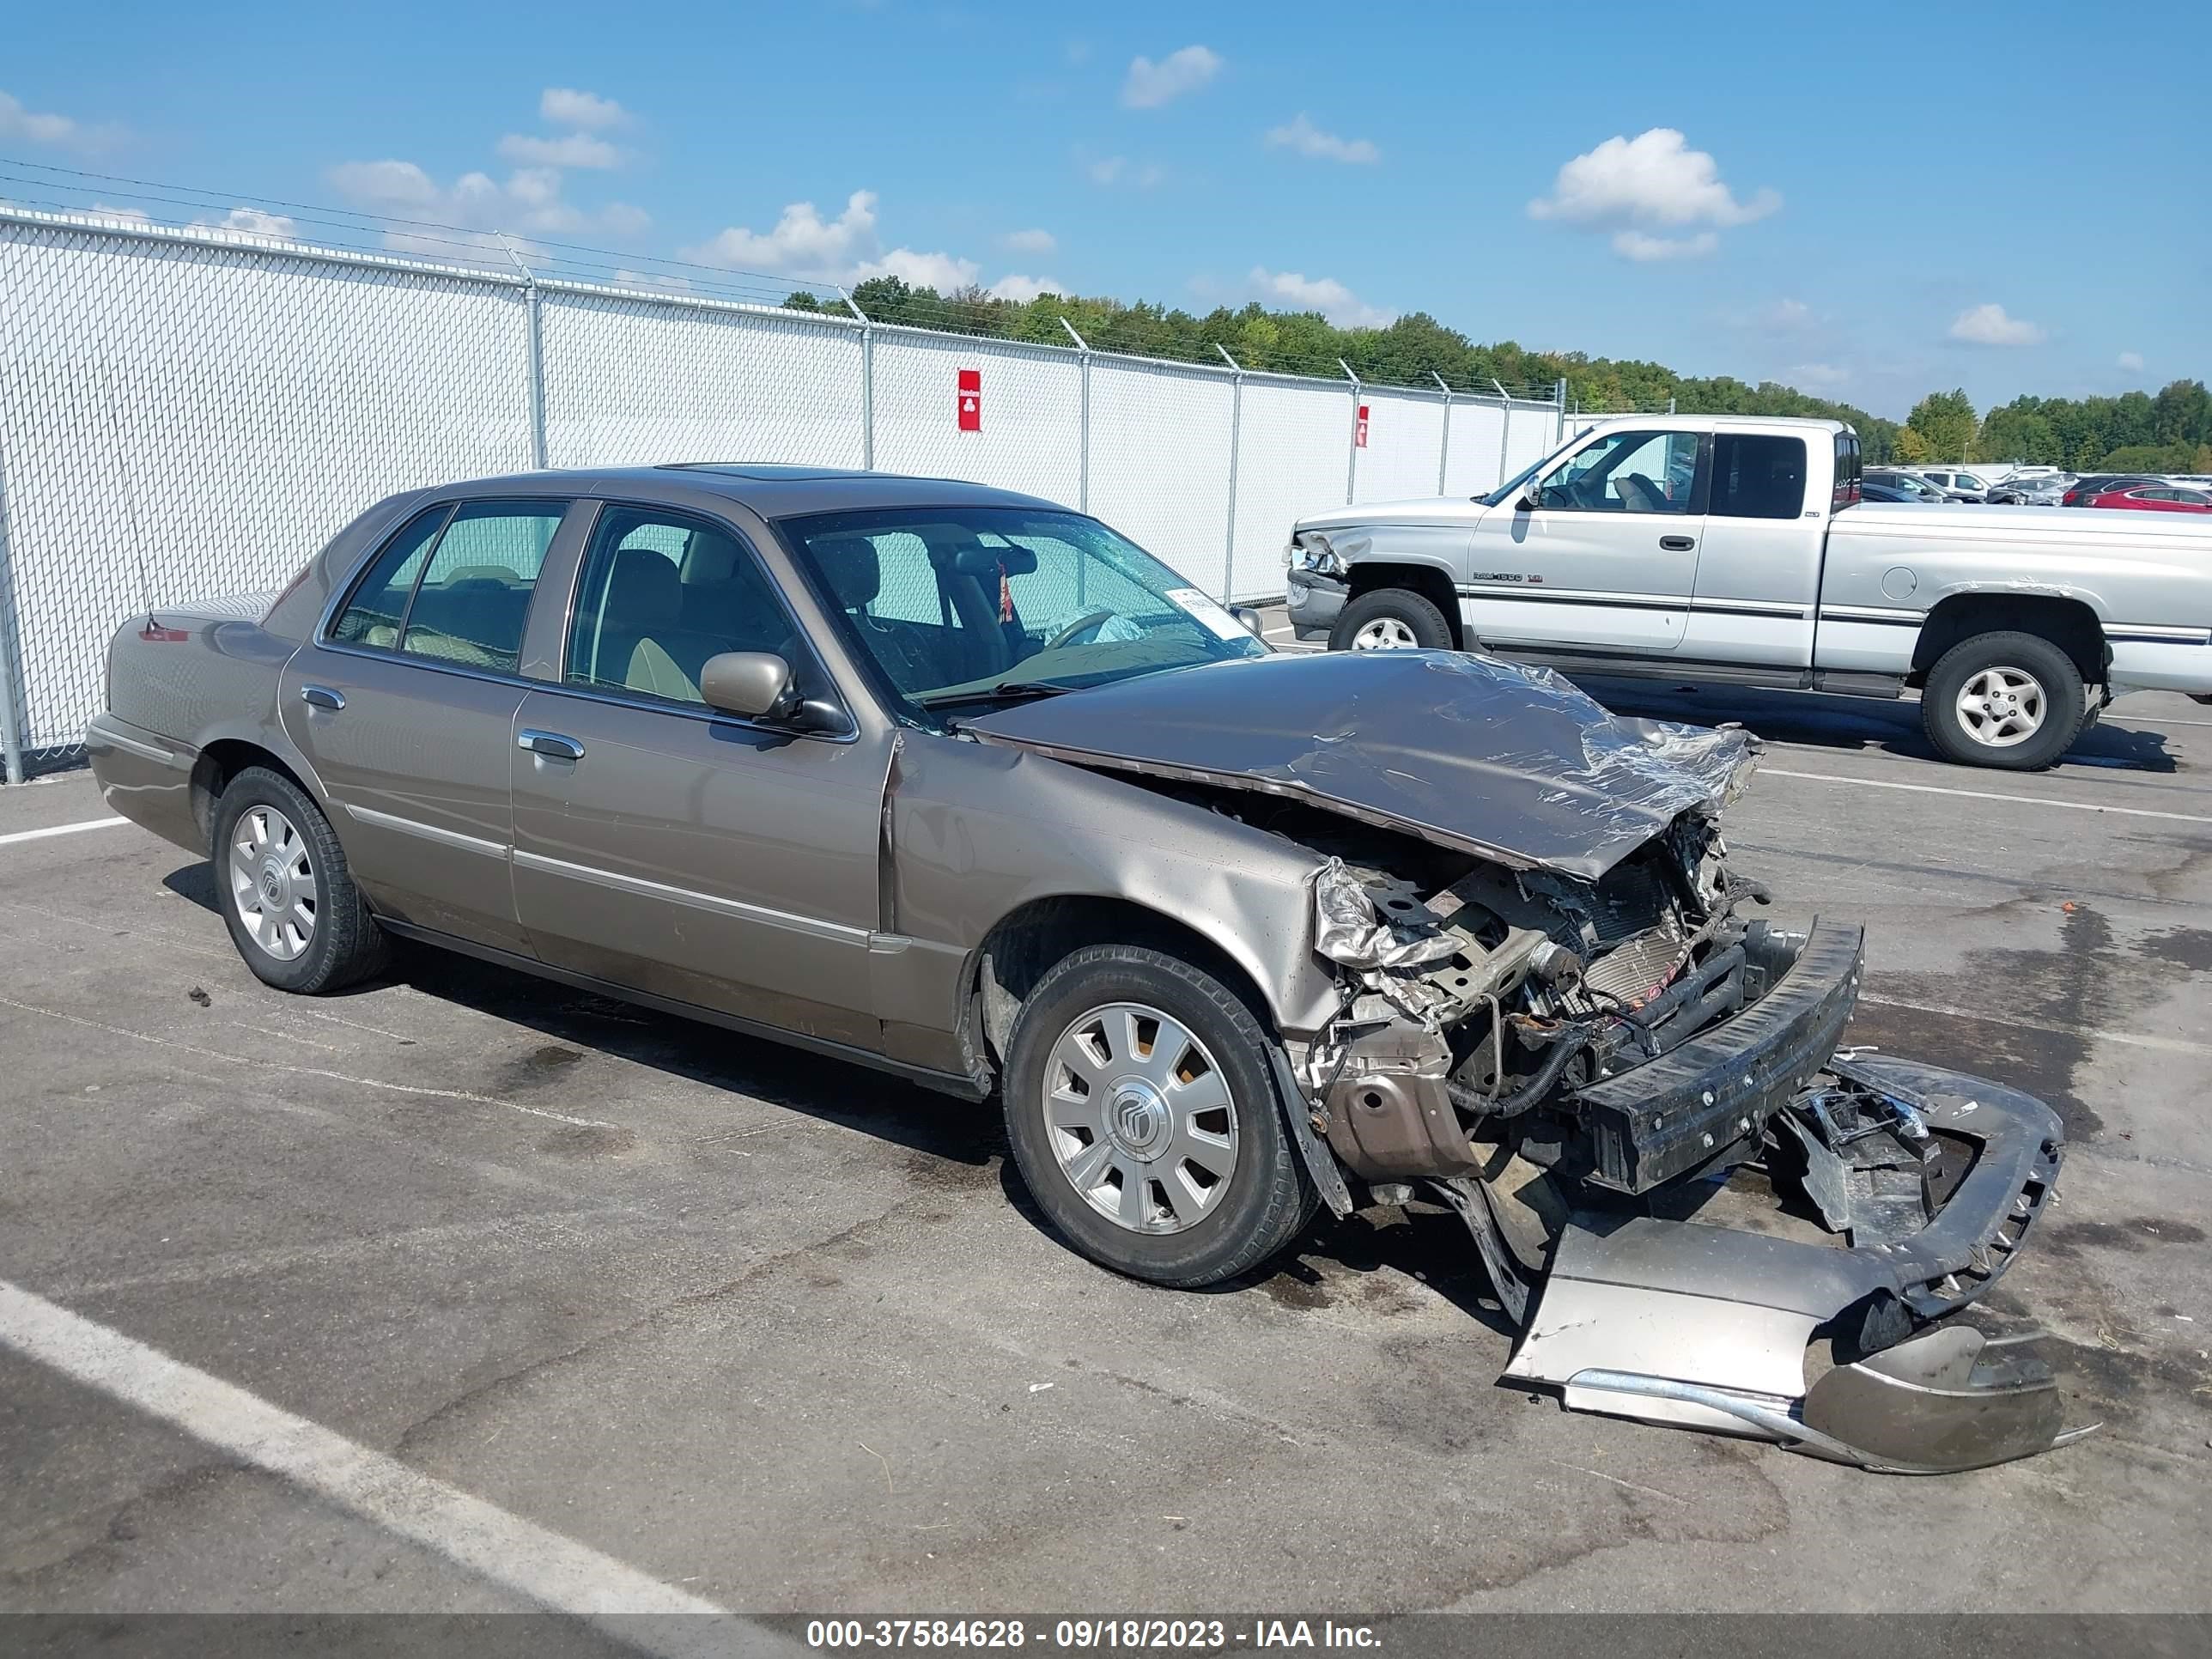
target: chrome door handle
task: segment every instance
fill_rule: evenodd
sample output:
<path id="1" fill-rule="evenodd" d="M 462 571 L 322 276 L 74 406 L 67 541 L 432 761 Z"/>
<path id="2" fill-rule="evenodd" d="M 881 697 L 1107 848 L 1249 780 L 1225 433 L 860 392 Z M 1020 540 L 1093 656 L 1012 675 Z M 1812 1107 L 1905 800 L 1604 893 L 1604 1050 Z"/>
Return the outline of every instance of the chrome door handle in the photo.
<path id="1" fill-rule="evenodd" d="M 564 735 L 533 729 L 525 729 L 517 733 L 518 748 L 544 757 L 571 761 L 581 759 L 586 750 L 580 742 Z"/>
<path id="2" fill-rule="evenodd" d="M 334 689 L 315 684 L 307 684 L 301 687 L 300 694 L 302 702 L 313 707 L 331 711 L 342 710 L 346 705 L 346 700 L 342 693 Z"/>
<path id="3" fill-rule="evenodd" d="M 1692 550 L 1696 545 L 1694 538 L 1684 535 L 1662 535 L 1659 539 L 1659 545 L 1663 550 L 1676 551 Z"/>

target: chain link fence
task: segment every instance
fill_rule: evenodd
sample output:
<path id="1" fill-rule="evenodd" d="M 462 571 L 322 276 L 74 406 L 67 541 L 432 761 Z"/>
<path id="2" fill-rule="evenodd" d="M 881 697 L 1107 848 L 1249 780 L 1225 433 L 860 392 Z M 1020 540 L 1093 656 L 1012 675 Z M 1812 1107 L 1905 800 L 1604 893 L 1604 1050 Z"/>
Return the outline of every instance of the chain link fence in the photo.
<path id="1" fill-rule="evenodd" d="M 544 278 L 478 242 L 485 269 L 215 231 L 0 207 L 0 729 L 9 779 L 73 753 L 103 698 L 104 647 L 125 617 L 166 604 L 281 587 L 331 535 L 374 500 L 429 483 L 529 469 L 683 460 L 791 461 L 970 479 L 1080 507 L 1114 524 L 1224 602 L 1279 595 L 1286 532 L 1301 514 L 1353 501 L 1486 491 L 1553 447 L 1571 429 L 1564 402 L 1367 385 L 1139 358 L 1067 344 L 1041 345 L 870 321 L 848 306 L 807 311 L 702 295 L 619 271 L 605 282 Z"/>

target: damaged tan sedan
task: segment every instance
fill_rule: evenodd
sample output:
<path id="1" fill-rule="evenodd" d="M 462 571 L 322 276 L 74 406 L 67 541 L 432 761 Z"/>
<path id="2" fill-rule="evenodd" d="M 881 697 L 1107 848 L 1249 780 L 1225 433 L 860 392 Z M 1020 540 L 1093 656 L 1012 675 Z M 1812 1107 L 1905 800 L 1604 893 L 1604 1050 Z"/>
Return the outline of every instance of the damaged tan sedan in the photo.
<path id="1" fill-rule="evenodd" d="M 963 483 L 763 466 L 698 465 L 529 475 L 412 493 L 372 507 L 276 596 L 161 607 L 118 633 L 89 752 L 112 808 L 214 860 L 227 924 L 246 962 L 269 984 L 311 994 L 374 974 L 394 938 L 422 941 L 1003 1104 L 1012 1152 L 1038 1206 L 1075 1248 L 1118 1271 L 1173 1286 L 1206 1286 L 1258 1268 L 1327 1208 L 1425 1200 L 1456 1212 L 1521 1334 L 1505 1374 L 1583 1409 L 1748 1435 L 1870 1468 L 1946 1471 L 2039 1451 L 2062 1437 L 2054 1382 L 2024 1350 L 1953 1317 L 2004 1271 L 2050 1198 L 2062 1151 L 2056 1115 L 2002 1085 L 1837 1047 L 1861 972 L 1857 927 L 1766 918 L 1767 893 L 1728 857 L 1717 817 L 1754 762 L 1748 736 L 1615 719 L 1552 674 L 1457 653 L 1273 654 L 1231 614 L 1104 525 L 1038 501 Z"/>

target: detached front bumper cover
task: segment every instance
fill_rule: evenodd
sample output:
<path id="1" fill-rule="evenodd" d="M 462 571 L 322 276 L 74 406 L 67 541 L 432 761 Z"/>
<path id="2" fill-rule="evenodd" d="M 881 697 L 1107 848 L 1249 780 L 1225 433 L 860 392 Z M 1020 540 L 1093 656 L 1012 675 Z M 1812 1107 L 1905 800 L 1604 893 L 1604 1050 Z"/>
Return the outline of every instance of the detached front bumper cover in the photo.
<path id="1" fill-rule="evenodd" d="M 2056 1380 L 2017 1338 L 1992 1339 L 1963 1322 L 1912 1328 L 1958 1311 L 2002 1273 L 2049 1198 L 2059 1164 L 2063 1130 L 2044 1103 L 1994 1083 L 1905 1060 L 1872 1056 L 1832 1060 L 1827 1071 L 1877 1098 L 1905 1127 L 1972 1151 L 1972 1166 L 1942 1199 L 1929 1197 L 1917 1230 L 1901 1226 L 1895 1204 L 1865 1206 L 1844 1248 L 1689 1221 L 1579 1211 L 1567 1220 L 1534 1312 L 1504 1374 L 1513 1382 L 1556 1385 L 1568 1407 L 1772 1439 L 1808 1454 L 1890 1473 L 1943 1473 L 1984 1466 L 2039 1452 L 2089 1431 L 2062 1432 Z M 1817 1332 L 1859 1356 L 1807 1382 L 1807 1357 Z M 1840 1192 L 1856 1166 L 1814 1140 L 1808 1157 L 1836 1162 L 1808 1176 Z M 1814 1112 L 1817 1087 L 1790 1109 Z"/>

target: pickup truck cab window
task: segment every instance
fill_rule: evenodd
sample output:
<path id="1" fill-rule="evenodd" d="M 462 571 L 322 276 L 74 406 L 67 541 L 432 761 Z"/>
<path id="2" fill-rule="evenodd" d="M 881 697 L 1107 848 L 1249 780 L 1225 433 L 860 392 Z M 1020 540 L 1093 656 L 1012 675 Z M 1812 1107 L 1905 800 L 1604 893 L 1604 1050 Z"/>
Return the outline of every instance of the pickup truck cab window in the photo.
<path id="1" fill-rule="evenodd" d="M 1790 435 L 1720 433 L 1714 439 L 1713 482 L 1710 511 L 1715 516 L 1794 520 L 1803 511 L 1808 453 L 1803 439 Z"/>
<path id="2" fill-rule="evenodd" d="M 1547 510 L 1685 514 L 1693 511 L 1700 434 L 1681 431 L 1626 430 L 1609 434 L 1571 456 L 1538 485 L 1537 503 Z"/>

